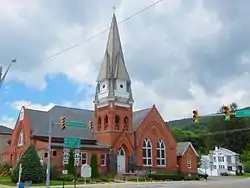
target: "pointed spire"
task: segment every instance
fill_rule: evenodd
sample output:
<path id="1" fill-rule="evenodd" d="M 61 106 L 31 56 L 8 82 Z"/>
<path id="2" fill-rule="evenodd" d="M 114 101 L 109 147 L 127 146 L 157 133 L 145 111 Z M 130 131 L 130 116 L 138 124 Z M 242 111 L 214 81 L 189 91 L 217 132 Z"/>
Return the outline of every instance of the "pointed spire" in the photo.
<path id="1" fill-rule="evenodd" d="M 98 75 L 97 82 L 99 82 L 105 79 L 116 78 L 125 80 L 130 81 L 130 78 L 125 65 L 122 49 L 119 33 L 118 29 L 118 25 L 117 23 L 115 14 L 113 12 L 113 16 L 108 39 L 105 55 L 102 63 L 100 71 Z"/>

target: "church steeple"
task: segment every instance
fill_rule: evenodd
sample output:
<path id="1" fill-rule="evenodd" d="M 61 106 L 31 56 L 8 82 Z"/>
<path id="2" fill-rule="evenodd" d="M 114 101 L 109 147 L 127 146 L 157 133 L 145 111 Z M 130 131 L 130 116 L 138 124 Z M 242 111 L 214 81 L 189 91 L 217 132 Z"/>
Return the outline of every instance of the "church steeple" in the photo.
<path id="1" fill-rule="evenodd" d="M 122 48 L 118 29 L 118 25 L 117 23 L 115 14 L 113 14 L 113 16 L 109 34 L 105 55 L 102 64 L 101 68 L 98 75 L 97 82 L 103 81 L 105 79 L 113 78 L 117 79 L 121 79 L 130 81 L 130 78 L 127 70 L 125 65 Z"/>
<path id="2" fill-rule="evenodd" d="M 127 104 L 129 108 L 133 104 L 133 100 L 131 86 L 131 81 L 128 72 L 126 68 L 120 39 L 117 22 L 115 14 L 113 14 L 112 22 L 109 33 L 108 40 L 104 57 L 97 79 L 96 95 L 94 102 L 99 105 L 106 103 L 108 106 L 108 101 L 113 100 L 119 103 Z"/>

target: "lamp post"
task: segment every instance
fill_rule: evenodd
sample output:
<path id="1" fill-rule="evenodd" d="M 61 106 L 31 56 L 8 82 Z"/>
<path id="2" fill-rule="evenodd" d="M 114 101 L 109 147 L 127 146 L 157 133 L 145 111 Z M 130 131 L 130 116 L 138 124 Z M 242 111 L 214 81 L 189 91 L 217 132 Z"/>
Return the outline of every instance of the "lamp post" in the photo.
<path id="1" fill-rule="evenodd" d="M 51 116 L 49 112 L 49 134 L 48 149 L 48 159 L 47 163 L 46 176 L 46 188 L 50 188 L 50 174 L 51 158 L 51 140 L 52 134 L 51 136 L 52 132 L 52 125 Z"/>
<path id="2" fill-rule="evenodd" d="M 8 67 L 3 76 L 2 75 L 2 66 L 0 66 L 0 89 L 1 87 L 2 86 L 7 74 L 8 74 L 10 68 L 13 63 L 16 63 L 16 59 L 12 59 L 12 60 Z"/>

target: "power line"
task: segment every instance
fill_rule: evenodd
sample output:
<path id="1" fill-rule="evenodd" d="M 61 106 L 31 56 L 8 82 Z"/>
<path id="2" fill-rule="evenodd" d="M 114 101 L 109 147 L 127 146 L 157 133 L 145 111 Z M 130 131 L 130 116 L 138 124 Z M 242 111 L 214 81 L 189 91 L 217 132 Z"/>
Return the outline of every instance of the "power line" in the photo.
<path id="1" fill-rule="evenodd" d="M 109 28 L 107 28 L 94 35 L 86 39 L 81 43 L 75 44 L 58 52 L 46 57 L 45 59 L 51 59 L 56 57 L 81 45 L 82 44 L 87 42 L 105 33 L 111 29 Z M 155 2 L 138 11 L 131 15 L 119 22 L 118 21 L 118 25 L 119 25 L 126 22 L 127 21 L 135 17 L 145 11 L 151 8 L 164 1 L 165 0 L 159 0 Z"/>
<path id="2" fill-rule="evenodd" d="M 207 133 L 201 134 L 202 136 L 207 135 L 216 135 L 221 134 L 232 133 L 237 132 L 246 131 L 250 130 L 250 128 L 242 128 L 240 129 L 235 129 L 229 130 L 219 131 Z"/>

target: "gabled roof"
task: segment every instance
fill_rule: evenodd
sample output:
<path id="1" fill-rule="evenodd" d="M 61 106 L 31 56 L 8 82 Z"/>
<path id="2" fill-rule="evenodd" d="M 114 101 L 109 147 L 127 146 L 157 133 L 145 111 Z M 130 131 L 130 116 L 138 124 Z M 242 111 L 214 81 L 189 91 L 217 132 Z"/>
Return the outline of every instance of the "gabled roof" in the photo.
<path id="1" fill-rule="evenodd" d="M 79 137 L 83 139 L 90 140 L 96 140 L 92 132 L 88 129 L 84 129 L 74 128 L 66 129 L 63 131 L 60 130 L 60 126 L 58 125 L 61 115 L 65 116 L 68 121 L 72 121 L 81 122 L 88 124 L 89 120 L 94 120 L 94 111 L 90 110 L 74 108 L 59 106 L 54 106 L 48 111 L 42 111 L 30 109 L 25 110 L 29 120 L 31 128 L 32 134 L 36 136 L 41 136 L 48 137 L 49 127 L 49 118 L 53 122 L 52 131 L 52 137 L 60 138 L 69 137 Z M 140 110 L 133 112 L 133 129 L 136 130 L 137 128 L 146 117 L 151 109 L 151 108 Z"/>
<path id="2" fill-rule="evenodd" d="M 152 108 L 146 108 L 148 109 L 144 109 L 133 112 L 133 129 L 136 130 L 137 128 L 147 116 L 150 111 Z"/>
<path id="3" fill-rule="evenodd" d="M 190 146 L 193 150 L 195 153 L 197 157 L 198 155 L 198 154 L 193 146 L 191 142 L 180 142 L 178 143 L 177 144 L 177 156 L 183 156 L 188 148 Z"/>
<path id="4" fill-rule="evenodd" d="M 239 155 L 239 154 L 235 152 L 228 149 L 222 147 L 218 147 L 217 153 L 218 151 L 219 153 L 222 152 L 224 156 L 225 152 L 226 153 L 230 155 Z M 217 151 L 215 150 L 210 150 L 210 152 L 214 153 Z"/>
<path id="5" fill-rule="evenodd" d="M 55 137 L 59 138 L 70 137 L 78 137 L 83 138 L 87 140 L 95 140 L 93 136 L 93 135 L 89 129 L 75 129 L 77 128 L 67 129 L 61 132 L 59 125 L 58 126 L 59 120 L 62 115 L 65 116 L 68 121 L 72 121 L 83 122 L 87 124 L 88 124 L 89 120 L 93 120 L 93 115 L 94 115 L 93 111 L 82 109 L 72 108 L 59 106 L 55 106 L 52 108 L 47 112 L 29 109 L 25 109 L 28 116 L 31 125 L 32 133 L 33 135 L 40 136 L 48 136 L 49 124 L 49 120 L 50 118 L 53 123 L 52 130 L 52 136 Z"/>
<path id="6" fill-rule="evenodd" d="M 1 133 L 6 134 L 12 134 L 13 130 L 12 129 L 2 125 L 0 125 L 0 135 Z"/>

